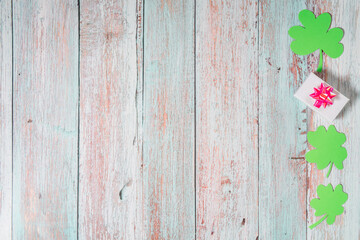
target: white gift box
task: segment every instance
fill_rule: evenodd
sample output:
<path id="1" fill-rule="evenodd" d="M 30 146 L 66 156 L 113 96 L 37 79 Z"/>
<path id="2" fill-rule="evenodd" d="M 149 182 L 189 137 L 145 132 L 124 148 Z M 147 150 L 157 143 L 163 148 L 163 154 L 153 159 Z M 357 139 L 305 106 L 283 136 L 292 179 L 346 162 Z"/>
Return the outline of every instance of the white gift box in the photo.
<path id="1" fill-rule="evenodd" d="M 336 95 L 333 99 L 332 97 L 333 105 L 327 105 L 325 109 L 322 105 L 320 108 L 315 107 L 314 104 L 316 100 L 311 97 L 310 94 L 314 93 L 314 88 L 318 88 L 322 83 L 326 86 L 331 86 L 318 77 L 312 72 L 310 75 L 295 93 L 294 96 L 304 103 L 310 108 L 314 111 L 318 113 L 329 121 L 332 122 L 342 110 L 349 100 L 343 95 L 334 88 L 333 91 Z"/>

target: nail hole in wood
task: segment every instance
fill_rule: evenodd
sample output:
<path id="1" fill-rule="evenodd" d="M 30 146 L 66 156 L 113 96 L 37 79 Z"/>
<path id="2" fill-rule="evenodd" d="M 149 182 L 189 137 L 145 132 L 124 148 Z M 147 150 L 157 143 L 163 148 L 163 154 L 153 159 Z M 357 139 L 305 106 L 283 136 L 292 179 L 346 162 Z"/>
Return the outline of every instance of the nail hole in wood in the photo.
<path id="1" fill-rule="evenodd" d="M 121 189 L 119 193 L 120 200 L 123 200 L 123 195 L 122 190 L 124 189 Z"/>
<path id="2" fill-rule="evenodd" d="M 123 186 L 124 187 L 120 190 L 119 195 L 120 200 L 124 200 L 126 197 L 126 193 L 129 186 L 131 186 L 132 182 L 132 180 L 130 180 Z"/>

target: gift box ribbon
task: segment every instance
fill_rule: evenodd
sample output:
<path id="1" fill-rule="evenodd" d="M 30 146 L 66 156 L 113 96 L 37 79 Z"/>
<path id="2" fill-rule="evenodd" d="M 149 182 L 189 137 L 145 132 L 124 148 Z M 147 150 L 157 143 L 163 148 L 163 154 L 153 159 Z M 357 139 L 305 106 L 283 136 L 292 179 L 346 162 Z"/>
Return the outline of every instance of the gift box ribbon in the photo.
<path id="1" fill-rule="evenodd" d="M 333 98 L 337 95 L 333 93 L 333 88 L 330 86 L 325 86 L 322 82 L 321 84 L 318 88 L 314 88 L 314 93 L 310 94 L 310 98 L 311 97 L 316 100 L 314 104 L 315 107 L 320 108 L 322 105 L 325 109 L 327 106 L 328 105 L 332 105 L 333 103 L 332 98 Z"/>

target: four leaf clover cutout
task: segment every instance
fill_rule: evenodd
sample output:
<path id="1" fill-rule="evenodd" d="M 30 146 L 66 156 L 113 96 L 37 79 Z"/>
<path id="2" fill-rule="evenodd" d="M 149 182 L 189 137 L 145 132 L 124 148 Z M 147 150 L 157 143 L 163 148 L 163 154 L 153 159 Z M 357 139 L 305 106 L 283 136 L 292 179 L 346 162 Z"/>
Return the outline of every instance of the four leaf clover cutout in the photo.
<path id="1" fill-rule="evenodd" d="M 290 45 L 291 49 L 295 54 L 302 55 L 307 55 L 319 50 L 319 62 L 317 72 L 321 72 L 323 65 L 323 52 L 332 58 L 338 58 L 344 52 L 344 47 L 340 42 L 344 35 L 344 31 L 340 28 L 334 28 L 330 29 L 332 17 L 329 13 L 323 13 L 316 17 L 313 12 L 305 9 L 300 12 L 298 16 L 302 26 L 294 26 L 289 29 L 288 33 L 293 40 Z M 327 131 L 324 126 L 318 127 L 316 131 L 310 131 L 307 135 L 308 143 L 315 148 L 305 154 L 306 161 L 310 163 L 315 163 L 318 169 L 322 170 L 328 167 L 327 176 L 328 178 L 334 165 L 339 170 L 344 169 L 343 162 L 347 157 L 347 150 L 342 146 L 346 140 L 345 134 L 338 132 L 334 125 L 330 125 Z M 319 198 L 311 199 L 310 206 L 315 209 L 315 216 L 322 216 L 322 218 L 308 228 L 312 229 L 317 226 L 326 219 L 327 224 L 333 224 L 337 215 L 341 215 L 344 211 L 343 204 L 347 201 L 348 197 L 347 193 L 343 192 L 343 186 L 339 184 L 333 189 L 333 185 L 329 184 L 326 186 L 320 184 L 317 188 L 317 194 Z"/>
<path id="2" fill-rule="evenodd" d="M 318 169 L 321 170 L 325 168 L 330 165 L 327 175 L 328 178 L 334 164 L 339 170 L 343 169 L 343 161 L 347 158 L 347 153 L 346 149 L 341 145 L 345 143 L 346 139 L 345 134 L 337 132 L 337 131 L 334 125 L 330 125 L 327 132 L 324 126 L 319 126 L 315 132 L 308 132 L 307 137 L 308 141 L 315 149 L 310 151 L 306 153 L 305 158 L 309 163 L 316 163 Z"/>
<path id="3" fill-rule="evenodd" d="M 294 40 L 291 44 L 291 50 L 295 53 L 299 55 L 307 55 L 319 49 L 320 50 L 319 57 L 319 64 L 316 72 L 321 72 L 323 64 L 323 52 L 325 52 L 329 57 L 333 58 L 337 58 L 343 53 L 344 49 L 343 45 L 339 43 L 343 37 L 344 31 L 340 28 L 333 28 L 329 30 L 331 23 L 332 19 L 330 13 L 324 13 L 320 15 L 316 18 L 313 12 L 305 9 L 299 13 L 299 19 L 303 26 L 294 26 L 289 29 L 288 33 Z"/>
<path id="4" fill-rule="evenodd" d="M 312 229 L 318 225 L 326 219 L 327 224 L 332 225 L 335 221 L 336 215 L 341 215 L 344 211 L 343 204 L 347 201 L 348 197 L 347 193 L 343 192 L 343 188 L 340 184 L 335 187 L 335 190 L 333 190 L 333 186 L 330 184 L 326 185 L 328 186 L 320 185 L 317 188 L 317 193 L 319 198 L 311 199 L 310 206 L 316 210 L 315 216 L 324 216 L 320 220 L 308 227 Z"/>
<path id="5" fill-rule="evenodd" d="M 319 126 L 315 132 L 308 132 L 307 137 L 308 141 L 315 149 L 311 150 L 305 154 L 305 159 L 310 163 L 316 163 L 318 169 L 321 170 L 330 165 L 327 175 L 328 177 L 334 164 L 339 170 L 343 168 L 343 162 L 347 156 L 347 150 L 342 145 L 346 142 L 346 137 L 344 133 L 339 133 L 336 129 L 334 125 L 330 125 L 327 131 L 324 126 Z M 310 206 L 316 210 L 315 216 L 323 216 L 320 220 L 308 227 L 312 229 L 326 219 L 327 224 L 333 224 L 337 215 L 341 215 L 344 211 L 343 204 L 348 200 L 348 195 L 343 190 L 342 184 L 337 185 L 334 190 L 331 184 L 326 185 L 328 186 L 320 185 L 317 188 L 317 192 L 319 199 L 316 198 L 311 200 Z"/>

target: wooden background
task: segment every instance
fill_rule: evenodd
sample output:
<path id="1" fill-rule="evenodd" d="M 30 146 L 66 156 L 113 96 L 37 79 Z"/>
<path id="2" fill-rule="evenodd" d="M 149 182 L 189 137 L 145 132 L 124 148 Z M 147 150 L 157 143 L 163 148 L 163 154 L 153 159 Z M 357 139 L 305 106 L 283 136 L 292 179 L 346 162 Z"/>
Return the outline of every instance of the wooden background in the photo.
<path id="1" fill-rule="evenodd" d="M 0 53 L 0 239 L 51 239 L 314 239 L 360 239 L 360 104 L 358 95 L 360 90 L 360 31 L 359 20 L 360 2 L 352 0 L 291 1 L 285 0 L 79 0 L 1 0 Z M 350 99 L 350 103 L 335 121 L 334 125 L 348 136 L 345 145 L 348 151 L 344 170 L 333 169 L 330 178 L 325 177 L 327 170 L 319 171 L 303 159 L 307 150 L 306 133 L 328 123 L 293 97 L 294 92 L 317 66 L 318 53 L 307 56 L 294 56 L 289 47 L 291 40 L 286 31 L 292 26 L 299 25 L 298 12 L 306 8 L 317 13 L 330 12 L 333 16 L 333 25 L 344 28 L 344 54 L 338 59 L 325 58 L 324 71 L 320 76 Z M 330 182 L 334 185 L 341 183 L 349 195 L 344 214 L 338 217 L 333 225 L 321 224 L 312 231 L 307 227 L 318 220 L 308 202 L 316 195 L 316 186 Z"/>

